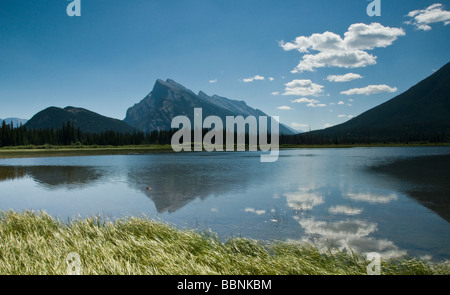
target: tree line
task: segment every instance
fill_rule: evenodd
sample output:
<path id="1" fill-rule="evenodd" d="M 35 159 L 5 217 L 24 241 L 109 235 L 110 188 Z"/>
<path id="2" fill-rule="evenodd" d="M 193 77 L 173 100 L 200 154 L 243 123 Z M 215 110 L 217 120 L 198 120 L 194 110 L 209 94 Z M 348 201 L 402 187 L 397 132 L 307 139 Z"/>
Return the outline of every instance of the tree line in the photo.
<path id="1" fill-rule="evenodd" d="M 40 129 L 29 129 L 25 126 L 14 127 L 12 124 L 7 124 L 3 121 L 0 130 L 0 147 L 11 146 L 20 146 L 33 145 L 37 146 L 48 145 L 62 146 L 73 145 L 99 145 L 104 146 L 108 145 L 115 146 L 133 145 L 156 144 L 170 144 L 174 131 L 155 131 L 148 133 L 141 132 L 125 133 L 121 133 L 112 131 L 108 131 L 97 133 L 86 133 L 75 127 L 70 121 L 63 124 L 61 128 L 57 129 L 50 128 Z"/>
<path id="2" fill-rule="evenodd" d="M 0 147 L 11 146 L 23 146 L 32 145 L 36 146 L 51 145 L 59 146 L 78 145 L 122 146 L 129 145 L 146 145 L 159 144 L 164 145 L 171 144 L 172 135 L 178 130 L 143 132 L 136 131 L 132 133 L 121 133 L 112 131 L 108 131 L 97 133 L 86 133 L 75 127 L 70 121 L 63 124 L 61 128 L 57 129 L 50 128 L 44 129 L 29 129 L 24 126 L 14 127 L 13 124 L 7 124 L 3 121 L 0 130 Z M 326 133 L 318 131 L 308 132 L 295 135 L 279 135 L 279 141 L 280 145 L 323 145 L 368 144 L 413 143 L 421 142 L 426 143 L 437 143 L 450 142 L 450 132 L 449 127 L 439 128 L 417 128 L 398 130 L 360 130 L 356 133 Z M 204 128 L 203 136 L 210 130 Z M 245 143 L 249 142 L 247 133 Z M 237 134 L 235 134 L 235 142 L 237 142 Z M 225 133 L 223 142 L 226 142 Z"/>

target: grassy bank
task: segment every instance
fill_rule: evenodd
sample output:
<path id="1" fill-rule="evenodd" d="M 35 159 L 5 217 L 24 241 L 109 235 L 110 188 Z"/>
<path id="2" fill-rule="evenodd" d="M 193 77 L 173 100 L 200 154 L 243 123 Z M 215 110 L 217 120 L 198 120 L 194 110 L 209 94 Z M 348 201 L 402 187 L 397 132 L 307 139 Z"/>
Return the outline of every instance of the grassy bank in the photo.
<path id="1" fill-rule="evenodd" d="M 265 245 L 253 240 L 237 238 L 224 242 L 220 241 L 214 233 L 200 233 L 189 230 L 179 230 L 167 224 L 142 218 L 132 218 L 104 223 L 95 218 L 79 220 L 64 224 L 44 213 L 22 212 L 0 212 L 0 274 L 65 274 L 67 270 L 66 256 L 70 253 L 75 252 L 81 256 L 81 268 L 83 274 L 244 274 L 272 274 L 285 275 L 310 274 L 314 275 L 337 274 L 366 275 L 367 261 L 361 256 L 341 252 L 333 253 L 322 253 L 315 248 L 305 244 L 283 243 L 282 242 Z M 450 267 L 444 264 L 434 265 L 413 259 L 382 260 L 381 274 L 450 274 Z"/>
<path id="2" fill-rule="evenodd" d="M 375 147 L 428 147 L 443 146 L 445 147 L 450 146 L 450 143 L 396 143 L 386 144 L 380 143 L 378 144 L 327 144 L 307 145 L 303 145 L 281 144 L 279 149 L 300 148 L 353 148 L 362 147 L 366 148 Z"/>
<path id="3" fill-rule="evenodd" d="M 77 156 L 113 155 L 142 154 L 168 152 L 173 152 L 171 145 L 150 145 L 128 146 L 53 146 L 45 145 L 47 146 L 28 146 L 8 147 L 0 148 L 0 159 L 5 158 L 20 158 L 43 157 L 54 157 Z"/>
<path id="4" fill-rule="evenodd" d="M 45 145 L 43 146 L 27 146 L 5 147 L 0 148 L 0 159 L 11 158 L 22 158 L 45 157 L 58 157 L 81 156 L 112 155 L 148 154 L 152 153 L 173 152 L 171 145 L 147 145 L 125 146 L 85 146 L 81 145 L 63 146 L 57 146 Z M 363 145 L 359 144 L 333 145 L 287 145 L 289 144 L 280 145 L 280 149 L 294 149 L 339 148 L 372 147 L 415 147 L 438 146 L 450 146 L 450 143 L 434 144 L 419 143 L 417 144 L 377 144 Z"/>

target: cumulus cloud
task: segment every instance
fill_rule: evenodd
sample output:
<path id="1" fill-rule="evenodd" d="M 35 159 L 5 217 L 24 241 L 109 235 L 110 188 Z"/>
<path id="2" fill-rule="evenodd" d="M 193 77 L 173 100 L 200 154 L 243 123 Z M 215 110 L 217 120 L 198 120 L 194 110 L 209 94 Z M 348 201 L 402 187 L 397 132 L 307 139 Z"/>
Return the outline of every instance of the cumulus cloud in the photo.
<path id="1" fill-rule="evenodd" d="M 300 80 L 296 79 L 297 80 L 292 80 L 292 81 L 285 84 L 286 87 L 284 92 L 283 95 L 309 96 L 317 96 L 323 92 L 323 86 L 312 82 L 311 80 L 307 79 Z"/>
<path id="2" fill-rule="evenodd" d="M 287 204 L 290 208 L 297 210 L 312 210 L 316 206 L 318 206 L 324 203 L 323 196 L 314 191 L 314 189 L 304 188 L 299 188 L 298 192 L 283 194 L 286 198 Z"/>
<path id="3" fill-rule="evenodd" d="M 292 110 L 292 108 L 288 106 L 280 106 L 278 107 L 277 108 L 277 109 L 282 110 Z"/>
<path id="4" fill-rule="evenodd" d="M 330 214 L 339 215 L 337 214 L 350 215 L 356 215 L 361 214 L 363 210 L 358 208 L 350 207 L 351 206 L 337 205 L 339 206 L 330 207 L 328 210 Z"/>
<path id="5" fill-rule="evenodd" d="M 392 87 L 382 84 L 384 85 L 370 85 L 366 87 L 362 88 L 354 88 L 346 91 L 342 91 L 341 94 L 346 95 L 368 95 L 381 93 L 385 92 L 389 92 L 392 93 L 397 91 L 398 90 L 396 87 Z"/>
<path id="6" fill-rule="evenodd" d="M 255 76 L 248 78 L 243 79 L 242 81 L 246 83 L 248 83 L 259 80 L 265 80 L 265 77 L 259 75 L 255 75 Z"/>
<path id="7" fill-rule="evenodd" d="M 295 73 L 306 71 L 313 71 L 317 68 L 326 67 L 355 68 L 376 64 L 376 56 L 365 51 L 389 46 L 400 36 L 405 36 L 404 30 L 400 28 L 396 28 L 386 27 L 378 23 L 365 24 L 357 23 L 350 26 L 345 34 L 343 39 L 340 35 L 331 32 L 317 33 L 310 36 L 301 36 L 290 42 L 281 41 L 279 44 L 285 51 L 296 50 L 302 53 L 310 53 L 311 50 L 318 52 L 314 54 L 305 54 L 300 62 L 295 69 L 290 72 Z"/>
<path id="8" fill-rule="evenodd" d="M 342 239 L 359 238 L 367 236 L 377 230 L 377 224 L 369 222 L 362 220 L 345 220 L 333 222 L 319 221 L 312 219 L 298 219 L 298 221 L 307 234 L 314 234 L 326 237 L 330 239 Z"/>
<path id="9" fill-rule="evenodd" d="M 309 128 L 309 125 L 308 124 L 304 124 L 293 122 L 292 124 L 291 122 L 291 127 L 298 130 L 302 130 L 304 128 Z"/>
<path id="10" fill-rule="evenodd" d="M 413 25 L 417 28 L 415 29 L 421 30 L 428 31 L 432 29 L 431 24 L 438 23 L 442 23 L 446 25 L 450 24 L 450 11 L 443 10 L 444 4 L 436 3 L 424 9 L 420 10 L 416 10 L 409 12 L 407 16 L 411 18 L 411 20 L 404 22 L 408 24 Z"/>
<path id="11" fill-rule="evenodd" d="M 398 248 L 393 242 L 384 239 L 378 240 L 369 236 L 377 231 L 377 224 L 363 220 L 344 220 L 333 222 L 316 220 L 312 218 L 305 218 L 293 217 L 302 227 L 307 235 L 301 241 L 309 242 L 314 241 L 314 245 L 325 252 L 335 251 L 336 248 L 342 251 L 351 249 L 357 253 L 364 254 L 372 252 L 380 253 L 384 260 L 395 257 L 399 257 L 407 254 L 407 252 Z M 334 207 L 330 213 L 334 214 Z M 313 241 L 308 237 L 314 237 Z M 337 208 L 339 211 L 344 208 Z"/>
<path id="12" fill-rule="evenodd" d="M 319 101 L 314 99 L 310 99 L 303 97 L 304 98 L 300 98 L 290 101 L 293 103 L 307 103 L 305 104 L 314 103 L 319 103 Z"/>
<path id="13" fill-rule="evenodd" d="M 397 199 L 397 195 L 395 194 L 391 194 L 385 195 L 366 192 L 360 193 L 356 192 L 354 193 L 350 193 L 346 196 L 355 201 L 361 201 L 370 203 L 375 204 L 377 203 L 384 204 L 388 203 L 392 201 L 396 201 Z"/>
<path id="14" fill-rule="evenodd" d="M 219 81 L 216 79 L 212 79 L 214 80 L 209 80 L 209 83 L 216 83 Z"/>
<path id="15" fill-rule="evenodd" d="M 262 215 L 266 213 L 266 211 L 264 210 L 257 210 L 253 208 L 246 208 L 244 211 L 248 213 L 252 213 L 258 215 Z"/>
<path id="16" fill-rule="evenodd" d="M 321 102 L 315 99 L 301 98 L 299 98 L 295 100 L 290 101 L 293 103 L 302 103 L 307 104 L 307 107 L 324 107 L 328 105 L 321 103 L 319 103 Z"/>
<path id="17" fill-rule="evenodd" d="M 276 96 L 280 94 L 278 91 L 274 91 L 276 92 L 273 92 L 270 94 Z"/>
<path id="18" fill-rule="evenodd" d="M 323 125 L 323 127 L 324 129 L 334 126 L 333 124 L 327 123 Z"/>
<path id="19" fill-rule="evenodd" d="M 317 54 L 313 55 L 313 54 L 304 55 L 302 60 L 295 69 L 290 72 L 293 73 L 297 73 L 305 71 L 314 71 L 315 68 L 319 68 L 328 66 L 332 67 L 351 68 L 355 68 L 364 67 L 376 64 L 376 57 L 364 51 L 357 50 L 353 51 L 339 51 L 321 52 Z"/>
<path id="20" fill-rule="evenodd" d="M 310 103 L 306 105 L 308 106 L 306 107 L 314 107 L 312 108 L 321 107 L 325 107 L 328 105 L 321 103 Z"/>
<path id="21" fill-rule="evenodd" d="M 348 82 L 354 80 L 363 78 L 361 75 L 353 73 L 347 73 L 349 74 L 341 75 L 329 75 L 327 78 L 328 81 L 333 82 Z"/>

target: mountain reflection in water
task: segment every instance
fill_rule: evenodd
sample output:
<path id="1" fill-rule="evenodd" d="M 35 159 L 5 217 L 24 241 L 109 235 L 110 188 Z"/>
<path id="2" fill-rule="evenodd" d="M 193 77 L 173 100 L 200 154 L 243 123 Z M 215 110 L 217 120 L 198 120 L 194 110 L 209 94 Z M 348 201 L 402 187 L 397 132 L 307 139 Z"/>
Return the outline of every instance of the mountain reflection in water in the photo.
<path id="1" fill-rule="evenodd" d="M 438 260 L 450 259 L 449 221 L 444 209 L 448 208 L 450 148 L 428 148 L 395 148 L 303 149 L 281 150 L 279 160 L 272 164 L 260 163 L 260 153 L 193 153 L 25 159 L 0 159 L 0 210 L 44 210 L 64 220 L 75 217 L 99 215 L 111 218 L 145 215 L 153 219 L 160 219 L 183 228 L 210 229 L 225 239 L 236 235 L 263 240 L 309 241 L 324 249 L 351 249 L 361 253 L 378 252 L 385 258 L 406 254 Z"/>

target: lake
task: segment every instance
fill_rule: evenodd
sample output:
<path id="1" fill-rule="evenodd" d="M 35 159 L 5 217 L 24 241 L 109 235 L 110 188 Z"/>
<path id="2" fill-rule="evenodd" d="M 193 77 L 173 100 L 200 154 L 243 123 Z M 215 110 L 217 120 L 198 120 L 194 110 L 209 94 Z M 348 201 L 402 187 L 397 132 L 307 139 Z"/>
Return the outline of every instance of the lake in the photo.
<path id="1" fill-rule="evenodd" d="M 377 252 L 386 258 L 407 255 L 438 261 L 450 259 L 450 234 L 449 213 L 450 171 L 449 167 L 450 147 L 389 147 L 381 148 L 310 149 L 281 149 L 279 160 L 273 163 L 260 163 L 260 152 L 175 153 L 77 157 L 10 159 L 0 159 L 0 210 L 43 210 L 63 221 L 80 217 L 99 216 L 110 219 L 133 216 L 144 216 L 170 223 L 179 228 L 189 228 L 214 231 L 223 240 L 236 236 L 268 241 L 307 241 L 321 247 L 337 247 L 362 253 Z"/>

